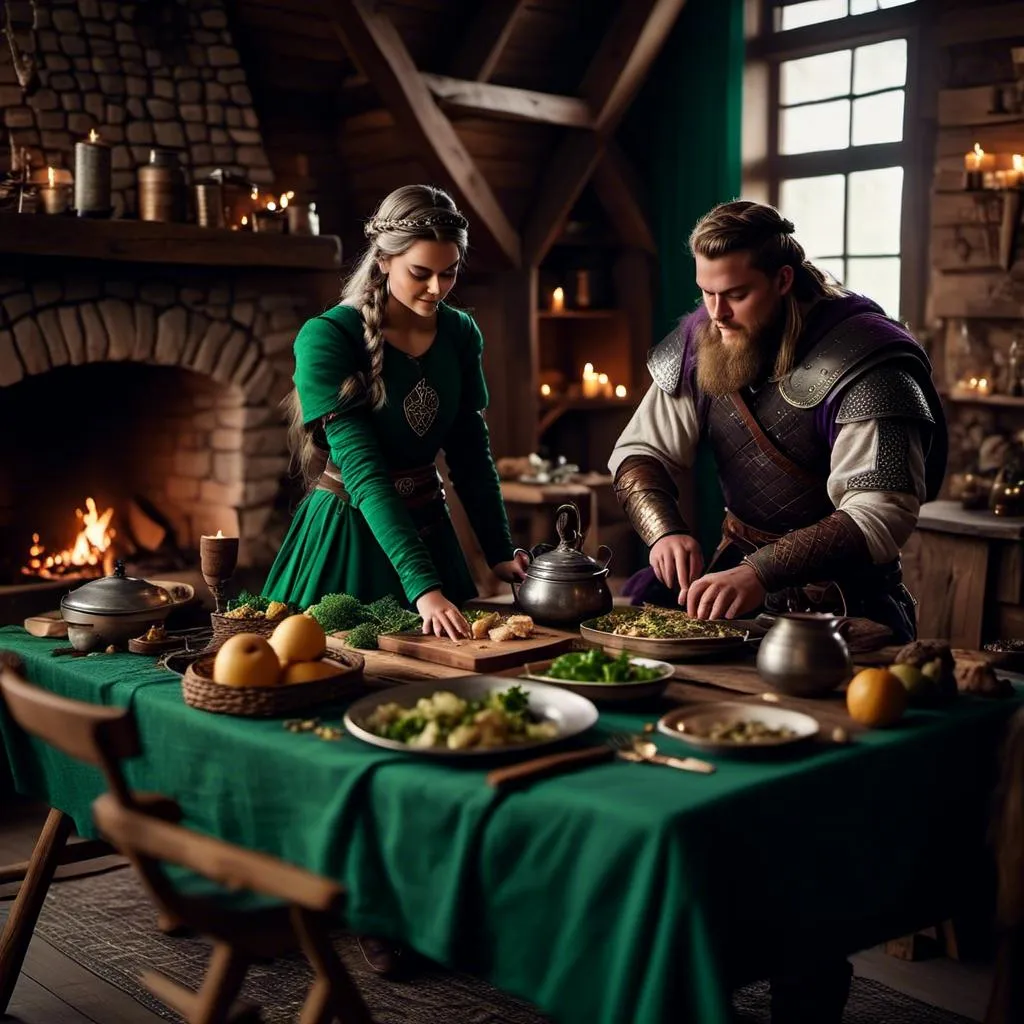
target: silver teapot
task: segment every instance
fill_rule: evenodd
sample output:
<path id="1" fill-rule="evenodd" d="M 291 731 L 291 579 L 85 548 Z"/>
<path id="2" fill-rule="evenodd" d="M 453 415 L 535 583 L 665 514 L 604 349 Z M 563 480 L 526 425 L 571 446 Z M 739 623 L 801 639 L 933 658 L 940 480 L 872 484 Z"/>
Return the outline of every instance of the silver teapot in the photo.
<path id="1" fill-rule="evenodd" d="M 847 644 L 841 633 L 844 623 L 839 616 L 819 613 L 790 613 L 779 615 L 760 642 L 756 663 L 759 674 L 772 689 L 791 696 L 808 697 L 828 693 L 852 676 L 852 664 Z"/>
<path id="2" fill-rule="evenodd" d="M 520 584 L 512 584 L 517 606 L 539 623 L 555 626 L 576 626 L 583 620 L 605 614 L 613 608 L 613 598 L 607 580 L 612 552 L 607 546 L 600 546 L 596 561 L 581 551 L 583 541 L 580 512 L 574 503 L 565 503 L 556 510 L 556 526 L 559 542 L 557 546 L 537 545 L 531 553 L 518 548 L 516 554 L 525 553 L 529 560 L 525 578 Z"/>

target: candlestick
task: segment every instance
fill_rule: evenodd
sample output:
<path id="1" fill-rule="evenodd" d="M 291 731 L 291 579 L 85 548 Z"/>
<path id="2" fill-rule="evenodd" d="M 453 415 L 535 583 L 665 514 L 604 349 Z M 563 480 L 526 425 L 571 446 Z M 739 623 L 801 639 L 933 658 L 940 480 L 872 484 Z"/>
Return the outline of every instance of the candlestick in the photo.
<path id="1" fill-rule="evenodd" d="M 47 167 L 47 186 L 39 186 L 39 195 L 44 213 L 52 215 L 64 214 L 70 206 L 70 186 L 55 183 L 55 173 L 53 167 Z"/>
<path id="2" fill-rule="evenodd" d="M 236 568 L 239 542 L 239 537 L 224 537 L 220 530 L 216 536 L 202 535 L 200 545 L 201 568 L 202 575 L 214 598 L 216 613 L 221 613 L 226 584 L 231 578 Z"/>
<path id="3" fill-rule="evenodd" d="M 564 290 L 560 287 L 556 287 L 552 293 L 551 306 L 551 311 L 555 313 L 560 313 L 564 312 L 565 307 Z"/>
<path id="4" fill-rule="evenodd" d="M 90 130 L 89 139 L 77 142 L 75 148 L 75 206 L 78 216 L 97 218 L 109 217 L 112 211 L 111 200 L 111 151 L 109 146 L 100 140 L 95 130 Z"/>

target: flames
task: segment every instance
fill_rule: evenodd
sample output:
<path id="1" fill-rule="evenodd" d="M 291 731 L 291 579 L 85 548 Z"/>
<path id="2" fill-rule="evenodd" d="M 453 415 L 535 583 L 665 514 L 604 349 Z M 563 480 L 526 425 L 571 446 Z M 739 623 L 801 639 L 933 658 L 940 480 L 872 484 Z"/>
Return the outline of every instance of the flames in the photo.
<path id="1" fill-rule="evenodd" d="M 75 509 L 79 530 L 71 547 L 59 552 L 47 554 L 45 546 L 40 543 L 40 534 L 34 533 L 30 548 L 28 564 L 22 567 L 22 574 L 53 578 L 69 575 L 97 575 L 100 570 L 108 575 L 112 571 L 113 559 L 112 543 L 116 533 L 110 526 L 114 508 L 108 508 L 100 514 L 94 498 L 86 497 L 86 510 Z"/>

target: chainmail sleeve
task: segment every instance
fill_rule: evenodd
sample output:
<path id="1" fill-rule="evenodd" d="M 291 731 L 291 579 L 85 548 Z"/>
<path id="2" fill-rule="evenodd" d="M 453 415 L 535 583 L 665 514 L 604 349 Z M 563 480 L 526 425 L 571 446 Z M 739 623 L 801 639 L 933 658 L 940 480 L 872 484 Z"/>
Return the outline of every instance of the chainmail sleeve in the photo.
<path id="1" fill-rule="evenodd" d="M 645 545 L 649 547 L 668 534 L 690 532 L 678 508 L 676 488 L 667 469 L 658 459 L 652 456 L 633 455 L 626 458 L 618 468 L 614 480 L 615 493 L 631 524 Z"/>
<path id="2" fill-rule="evenodd" d="M 864 534 L 852 517 L 845 512 L 838 510 L 810 526 L 794 531 L 763 547 L 743 560 L 753 568 L 767 593 L 773 593 L 790 586 L 799 586 L 832 579 L 848 571 L 849 567 L 872 562 L 871 556 Z"/>

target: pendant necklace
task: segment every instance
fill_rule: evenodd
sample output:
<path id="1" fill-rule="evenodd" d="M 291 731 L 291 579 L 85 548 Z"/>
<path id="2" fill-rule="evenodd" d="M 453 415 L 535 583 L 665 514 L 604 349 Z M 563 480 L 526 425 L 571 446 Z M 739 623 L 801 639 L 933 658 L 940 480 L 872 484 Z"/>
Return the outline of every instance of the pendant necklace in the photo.
<path id="1" fill-rule="evenodd" d="M 415 365 L 420 375 L 420 379 L 406 396 L 403 402 L 403 410 L 407 423 L 416 435 L 422 438 L 428 432 L 436 417 L 439 407 L 439 395 L 429 382 L 423 372 L 421 361 L 422 357 L 414 357 L 408 353 L 402 352 Z"/>

